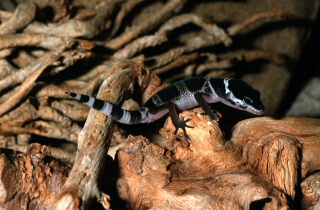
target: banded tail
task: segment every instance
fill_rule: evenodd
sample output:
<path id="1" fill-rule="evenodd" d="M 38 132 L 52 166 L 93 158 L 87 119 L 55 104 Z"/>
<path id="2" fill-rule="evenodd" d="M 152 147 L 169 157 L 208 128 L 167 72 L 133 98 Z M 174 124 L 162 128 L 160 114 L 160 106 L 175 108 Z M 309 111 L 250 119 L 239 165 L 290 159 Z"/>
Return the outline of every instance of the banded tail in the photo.
<path id="1" fill-rule="evenodd" d="M 81 94 L 69 92 L 65 92 L 72 97 L 73 97 L 95 109 L 103 113 L 111 118 L 116 121 L 125 124 L 138 124 L 147 122 L 147 109 L 143 107 L 139 110 L 132 111 L 126 110 L 125 110 L 120 107 L 99 99 L 97 99 L 94 97 L 89 96 Z"/>

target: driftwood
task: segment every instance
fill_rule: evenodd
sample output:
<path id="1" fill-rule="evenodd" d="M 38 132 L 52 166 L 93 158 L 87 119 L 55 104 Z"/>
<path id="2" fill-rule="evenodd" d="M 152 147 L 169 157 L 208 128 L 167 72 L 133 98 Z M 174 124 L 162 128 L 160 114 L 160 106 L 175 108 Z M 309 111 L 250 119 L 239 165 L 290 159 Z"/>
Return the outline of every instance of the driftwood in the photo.
<path id="1" fill-rule="evenodd" d="M 317 192 L 319 179 L 317 172 L 320 166 L 319 153 L 320 119 L 296 118 L 274 119 L 266 117 L 248 119 L 240 122 L 234 126 L 231 139 L 226 139 L 217 121 L 210 121 L 208 117 L 200 115 L 203 109 L 197 108 L 183 113 L 179 116 L 193 119 L 188 123 L 196 128 L 186 130 L 190 138 L 186 139 L 180 131 L 177 136 L 172 134 L 175 129 L 169 117 L 162 130 L 162 135 L 166 137 L 165 148 L 153 143 L 148 139 L 142 136 L 129 136 L 124 146 L 118 150 L 116 158 L 120 173 L 116 181 L 116 187 L 120 198 L 127 202 L 128 206 L 132 209 L 159 208 L 166 209 L 244 209 L 259 207 L 266 209 L 276 209 L 289 208 L 293 206 L 293 200 L 300 198 L 296 193 L 302 191 L 303 200 L 302 206 L 316 209 L 319 204 L 319 196 Z M 74 208 L 87 205 L 79 202 L 87 196 L 98 198 L 106 208 L 110 208 L 110 197 L 101 192 L 96 182 L 98 179 L 96 170 L 101 170 L 101 158 L 106 158 L 106 148 L 109 137 L 101 136 L 100 132 L 95 132 L 98 136 L 94 137 L 89 129 L 110 129 L 112 121 L 96 111 L 92 111 L 90 115 L 95 118 L 88 121 L 81 135 L 84 140 L 91 139 L 80 144 L 75 163 L 72 169 L 51 158 L 50 151 L 47 147 L 36 144 L 29 147 L 25 155 L 3 150 L 1 157 L 1 181 L 2 185 L 1 202 L 5 208 L 9 208 L 16 205 L 31 204 L 39 208 L 53 205 L 57 208 L 65 208 L 70 205 Z M 101 124 L 101 120 L 106 120 L 107 124 Z M 101 152 L 90 148 L 100 148 Z"/>
<path id="2" fill-rule="evenodd" d="M 22 1 L 0 0 L 0 208 L 7 209 L 84 209 L 98 207 L 107 209 L 142 208 L 191 209 L 239 209 L 260 208 L 271 209 L 290 208 L 296 205 L 307 208 L 316 209 L 319 205 L 318 183 L 319 157 L 319 120 L 314 119 L 294 118 L 279 119 L 261 118 L 248 119 L 231 126 L 238 118 L 222 112 L 220 122 L 209 122 L 207 117 L 199 115 L 201 109 L 190 110 L 182 113 L 180 117 L 193 118 L 189 123 L 195 129 L 187 129 L 190 139 L 186 139 L 180 132 L 176 137 L 172 134 L 174 130 L 169 117 L 159 136 L 158 131 L 162 126 L 161 121 L 150 125 L 126 126 L 116 124 L 106 116 L 67 96 L 66 91 L 91 95 L 115 104 L 122 104 L 125 109 L 137 109 L 156 92 L 174 81 L 193 76 L 240 77 L 253 70 L 257 76 L 261 73 L 254 67 L 247 72 L 234 68 L 250 62 L 255 65 L 259 59 L 281 66 L 286 60 L 278 53 L 267 48 L 259 49 L 251 39 L 257 31 L 259 36 L 288 27 L 280 24 L 274 29 L 270 30 L 275 21 L 286 21 L 293 18 L 292 12 L 269 7 L 250 11 L 234 19 L 219 20 L 218 16 L 193 11 L 200 3 L 216 9 L 219 4 L 202 1 L 169 0 L 165 1 L 119 0 L 98 0 L 94 1 L 80 0 L 67 1 L 45 0 L 28 0 Z M 274 114 L 273 101 L 265 100 L 267 110 Z M 278 100 L 283 91 L 271 97 Z M 114 160 L 108 155 L 108 151 L 115 155 Z M 266 85 L 268 91 L 277 88 Z M 269 27 L 259 31 L 266 23 Z M 249 35 L 251 40 L 242 39 Z"/>
<path id="3" fill-rule="evenodd" d="M 320 120 L 304 118 L 288 118 L 279 120 L 268 118 L 255 118 L 241 121 L 234 127 L 231 139 L 226 139 L 217 122 L 210 122 L 208 118 L 200 115 L 203 111 L 199 108 L 194 110 L 185 112 L 180 115 L 193 120 L 188 123 L 195 129 L 186 129 L 190 139 L 178 138 L 172 135 L 174 129 L 171 120 L 167 120 L 162 132 L 168 138 L 164 149 L 141 136 L 130 136 L 126 141 L 126 145 L 118 151 L 117 156 L 120 172 L 120 177 L 117 183 L 120 197 L 125 200 L 132 209 L 156 208 L 173 209 L 246 209 L 259 206 L 265 209 L 280 209 L 294 207 L 292 202 L 300 191 L 300 182 L 310 174 L 317 171 L 320 165 L 318 151 L 320 144 L 319 140 L 320 130 Z M 306 206 L 318 205 L 319 194 L 314 190 L 318 186 L 319 177 L 312 175 L 301 184 Z"/>
<path id="4" fill-rule="evenodd" d="M 72 207 L 74 208 L 87 207 L 92 200 L 85 198 L 98 198 L 106 208 L 108 208 L 107 197 L 99 189 L 100 187 L 98 183 L 104 168 L 103 166 L 111 140 L 114 122 L 114 121 L 103 114 L 93 110 L 89 114 L 89 116 L 83 129 L 79 135 L 78 144 L 78 149 L 75 162 L 66 182 L 62 189 L 50 205 L 52 209 L 64 209 Z M 125 99 L 127 90 L 135 91 L 136 83 L 142 90 L 146 88 L 151 78 L 150 76 L 150 72 L 142 63 L 136 62 L 129 62 L 122 64 L 124 63 L 115 64 L 104 82 L 101 86 L 101 90 L 98 94 L 99 97 L 112 103 L 117 104 L 121 102 Z"/>
<path id="5" fill-rule="evenodd" d="M 78 144 L 78 150 L 73 167 L 69 174 L 65 174 L 65 179 L 55 180 L 61 184 L 56 187 L 54 191 L 46 192 L 52 197 L 37 199 L 43 194 L 37 192 L 37 187 L 33 191 L 27 192 L 29 194 L 25 195 L 24 189 L 14 191 L 16 195 L 14 199 L 5 192 L 11 192 L 12 185 L 14 185 L 15 177 L 10 181 L 5 181 L 5 184 L 11 189 L 7 189 L 3 186 L 5 190 L 3 196 L 3 203 L 6 208 L 13 207 L 20 198 L 20 196 L 27 196 L 27 199 L 31 199 L 38 198 L 33 202 L 27 204 L 34 205 L 38 208 L 45 207 L 52 209 L 59 209 L 87 207 L 93 198 L 98 198 L 103 205 L 108 209 L 108 196 L 100 191 L 98 182 L 103 171 L 107 153 L 111 140 L 114 122 L 109 118 L 103 114 L 97 111 L 93 111 L 89 114 L 87 122 L 79 135 Z M 105 81 L 101 86 L 101 90 L 98 96 L 105 100 L 110 100 L 112 103 L 117 104 L 124 100 L 126 96 L 125 93 L 133 91 L 141 91 L 148 87 L 148 83 L 152 80 L 151 72 L 139 61 L 130 61 L 117 63 L 110 69 Z M 14 170 L 19 174 L 11 177 L 23 176 L 24 169 L 19 166 Z M 3 166 L 3 171 L 10 166 L 14 169 L 15 165 L 7 161 Z M 27 171 L 32 180 L 34 175 L 30 167 L 31 172 Z M 51 178 L 48 177 L 46 181 L 53 185 Z M 45 156 L 50 156 L 50 152 L 46 152 Z M 54 170 L 49 167 L 46 171 Z M 135 90 L 137 86 L 142 89 Z M 9 157 L 5 156 L 4 162 Z M 31 154 L 36 157 L 39 154 Z M 40 183 L 33 183 L 36 186 Z M 37 193 L 37 197 L 32 196 Z M 110 88 L 112 88 L 112 95 L 111 93 Z M 47 188 L 46 182 L 44 187 Z M 1 178 L 6 178 L 6 175 Z M 40 147 L 38 150 L 42 150 Z"/>

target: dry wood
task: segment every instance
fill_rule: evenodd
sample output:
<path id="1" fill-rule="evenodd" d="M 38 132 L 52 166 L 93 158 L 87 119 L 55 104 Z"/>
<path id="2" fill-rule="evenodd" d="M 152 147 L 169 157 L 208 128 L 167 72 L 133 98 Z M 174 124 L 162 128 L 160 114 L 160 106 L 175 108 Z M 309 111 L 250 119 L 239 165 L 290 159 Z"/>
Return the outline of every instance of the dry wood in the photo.
<path id="1" fill-rule="evenodd" d="M 119 60 L 123 59 L 127 59 L 132 57 L 138 52 L 148 47 L 153 47 L 167 41 L 167 37 L 162 35 L 153 35 L 151 36 L 145 36 L 135 40 L 129 44 L 124 48 L 116 52 L 112 57 L 114 59 L 119 59 Z"/>
<path id="2" fill-rule="evenodd" d="M 205 31 L 210 34 L 216 39 L 220 42 L 224 43 L 225 46 L 229 46 L 233 43 L 232 42 L 231 38 L 226 34 L 224 30 L 215 24 L 211 23 L 207 23 L 206 21 L 199 17 L 195 15 L 191 14 L 184 14 L 182 15 L 173 17 L 161 26 L 157 33 L 162 34 L 166 34 L 170 31 L 172 31 L 177 28 L 187 24 L 192 23 L 200 27 Z"/>
<path id="3" fill-rule="evenodd" d="M 9 209 L 14 209 L 18 207 L 27 205 L 34 206 L 45 206 L 51 199 L 55 197 L 56 193 L 60 190 L 68 175 L 70 168 L 62 164 L 58 161 L 52 158 L 48 147 L 37 144 L 31 144 L 28 148 L 25 154 L 21 153 L 16 153 L 6 150 L 2 150 L 0 157 L 0 175 L 1 183 L 0 201 L 2 205 L 2 208 Z"/>
<path id="4" fill-rule="evenodd" d="M 1 39 L 0 40 L 0 49 L 3 49 L 11 47 L 24 46 L 32 46 L 43 47 L 49 49 L 56 49 L 64 45 L 72 40 L 71 38 L 64 38 L 60 37 L 50 36 L 43 34 L 32 34 L 24 33 L 22 34 L 17 34 L 6 36 Z"/>
<path id="5" fill-rule="evenodd" d="M 233 36 L 241 32 L 242 30 L 250 28 L 248 27 L 258 22 L 283 19 L 288 19 L 293 17 L 293 14 L 288 12 L 285 12 L 276 8 L 274 8 L 260 13 L 255 14 L 252 16 L 239 23 L 237 23 L 234 25 L 230 26 L 227 30 L 230 35 Z"/>
<path id="6" fill-rule="evenodd" d="M 203 62 L 202 64 L 198 66 L 196 70 L 196 74 L 199 75 L 203 74 L 205 71 L 210 70 L 215 70 L 228 69 L 237 65 L 237 63 L 242 62 L 250 62 L 258 60 L 267 60 L 272 62 L 275 64 L 280 65 L 284 63 L 284 58 L 280 55 L 276 54 L 276 53 L 264 50 L 251 50 L 253 51 L 248 51 L 234 56 L 234 57 L 222 59 L 208 60 L 207 62 Z"/>
<path id="7" fill-rule="evenodd" d="M 27 95 L 32 88 L 36 80 L 43 72 L 47 67 L 57 61 L 57 60 L 60 56 L 62 52 L 65 48 L 67 46 L 63 46 L 63 48 L 56 51 L 50 54 L 46 60 L 44 62 L 34 66 L 33 72 L 28 79 L 26 79 L 24 83 L 17 90 L 13 96 L 0 105 L 0 116 L 1 116 L 8 111 L 14 107 L 21 99 L 22 98 Z"/>
<path id="8" fill-rule="evenodd" d="M 84 121 L 86 120 L 88 115 L 89 107 L 77 101 L 63 100 L 59 100 L 61 101 L 54 101 L 51 103 L 51 107 L 59 111 L 70 118 L 71 119 L 75 121 Z"/>
<path id="9" fill-rule="evenodd" d="M 10 19 L 4 22 L 0 25 L 0 35 L 5 35 L 14 33 L 19 30 L 24 28 L 27 25 L 34 19 L 36 11 L 36 5 L 31 1 L 26 1 L 18 5 L 15 11 Z"/>
<path id="10" fill-rule="evenodd" d="M 140 4 L 143 0 L 129 0 L 125 2 L 124 2 L 120 10 L 117 15 L 116 19 L 114 21 L 114 26 L 110 35 L 111 37 L 115 35 L 118 31 L 122 24 L 123 20 L 127 14 L 131 12 L 136 6 Z"/>
<path id="11" fill-rule="evenodd" d="M 202 109 L 199 108 L 191 111 L 183 112 L 179 117 L 191 118 L 190 125 L 196 128 L 186 128 L 190 139 L 183 138 L 183 131 L 179 132 L 181 136 L 179 141 L 172 133 L 175 129 L 170 120 L 166 121 L 163 132 L 167 139 L 166 150 L 140 136 L 130 136 L 126 141 L 126 146 L 120 149 L 117 156 L 121 173 L 117 184 L 121 198 L 127 201 L 131 208 L 136 209 L 150 208 L 183 209 L 191 209 L 191 205 L 201 209 L 214 209 L 218 208 L 231 209 L 248 209 L 258 203 L 264 204 L 265 209 L 289 208 L 289 201 L 287 196 L 294 200 L 298 184 L 298 177 L 302 174 L 311 173 L 315 167 L 319 168 L 320 163 L 315 164 L 314 160 L 318 160 L 316 152 L 303 145 L 312 143 L 319 148 L 320 120 L 301 118 L 288 118 L 281 120 L 276 120 L 269 118 L 256 118 L 243 121 L 235 125 L 231 140 L 226 140 L 217 122 L 209 122 L 207 117 L 200 116 Z M 314 168 L 301 169 L 301 165 L 305 165 L 314 163 Z M 302 152 L 302 159 L 299 158 Z"/>
<path id="12" fill-rule="evenodd" d="M 150 97 L 160 90 L 166 86 L 167 85 L 161 85 L 161 79 L 156 75 L 158 74 L 153 74 L 152 73 L 151 78 L 149 85 L 148 85 L 143 93 L 142 98 L 142 104 L 145 104 L 150 98 Z"/>
<path id="13" fill-rule="evenodd" d="M 168 85 L 160 81 L 170 82 L 193 76 L 211 76 L 228 77 L 241 75 L 246 72 L 234 71 L 238 65 L 261 59 L 273 62 L 278 65 L 283 63 L 283 58 L 276 52 L 254 49 L 255 43 L 248 40 L 249 45 L 241 44 L 242 40 L 232 37 L 269 20 L 284 20 L 291 17 L 290 13 L 277 9 L 268 10 L 259 13 L 253 12 L 250 17 L 237 23 L 217 22 L 214 15 L 194 13 L 193 8 L 198 2 L 179 0 L 153 1 L 131 0 L 97 0 L 93 1 L 79 0 L 47 0 L 17 1 L 5 0 L 0 2 L 0 35 L 0 143 L 1 148 L 0 157 L 0 208 L 57 209 L 88 209 L 93 201 L 100 202 L 105 209 L 130 207 L 136 209 L 154 208 L 169 209 L 247 209 L 262 206 L 266 209 L 288 208 L 301 200 L 303 207 L 316 209 L 319 205 L 318 183 L 319 157 L 319 120 L 292 118 L 278 120 L 267 118 L 259 118 L 242 121 L 235 126 L 230 140 L 225 137 L 224 132 L 231 133 L 222 123 L 233 119 L 224 116 L 221 122 L 209 122 L 208 118 L 199 115 L 201 109 L 190 110 L 180 115 L 192 119 L 189 123 L 195 129 L 186 129 L 191 139 L 185 139 L 181 132 L 176 136 L 172 134 L 174 129 L 169 117 L 160 135 L 148 132 L 148 126 L 155 128 L 162 126 L 159 122 L 150 125 L 132 126 L 117 126 L 107 117 L 70 98 L 64 91 L 77 92 L 97 97 L 118 105 L 128 98 L 123 108 L 136 109 L 143 104 L 157 91 Z M 117 161 L 111 161 L 107 154 L 109 147 Z M 126 136 L 131 133 L 146 135 L 149 139 L 142 136 Z M 53 158 L 61 160 L 73 167 L 66 166 Z M 233 53 L 232 43 L 240 50 Z M 30 142 L 39 142 L 50 146 L 42 146 Z M 153 73 L 142 62 L 149 63 Z M 119 166 L 110 169 L 116 162 Z M 155 73 L 161 73 L 161 80 Z M 113 193 L 113 187 L 119 194 Z M 304 197 L 299 197 L 300 190 Z"/>
<path id="14" fill-rule="evenodd" d="M 119 36 L 118 37 L 111 40 L 106 43 L 106 47 L 110 48 L 111 49 L 116 50 L 118 49 L 138 36 L 148 31 L 157 26 L 163 21 L 165 20 L 172 15 L 177 8 L 182 8 L 186 1 L 184 0 L 170 0 L 165 4 L 160 11 L 153 16 L 143 22 L 138 26 L 128 30 L 124 33 Z"/>
<path id="15" fill-rule="evenodd" d="M 38 60 L 35 62 L 23 68 L 18 71 L 12 71 L 12 73 L 4 78 L 0 81 L 0 92 L 1 92 L 7 88 L 13 87 L 14 86 L 26 80 L 32 73 L 36 71 L 39 66 L 44 62 L 45 62 L 45 59 L 49 59 L 47 57 L 50 59 L 50 54 L 49 56 L 43 57 Z M 47 65 L 49 65 L 48 63 Z"/>
<path id="16" fill-rule="evenodd" d="M 53 147 L 49 147 L 51 154 L 49 155 L 56 159 L 58 159 L 64 162 L 64 163 L 73 164 L 75 159 L 75 154 L 67 151 L 65 150 L 60 149 Z M 7 146 L 8 150 L 9 149 L 15 150 L 20 152 L 25 153 L 28 151 L 29 145 L 27 146 L 17 145 L 13 145 L 11 146 Z"/>
<path id="17" fill-rule="evenodd" d="M 233 142 L 242 149 L 242 160 L 244 161 L 263 174 L 277 186 L 293 198 L 295 197 L 299 177 L 305 178 L 307 174 L 314 172 L 319 167 L 320 163 L 318 160 L 319 155 L 312 150 L 320 145 L 319 138 L 320 124 L 320 120 L 304 118 L 286 118 L 282 120 L 276 120 L 269 118 L 257 118 L 250 121 L 248 120 L 244 121 L 236 126 L 234 132 Z M 245 135 L 246 133 L 250 133 L 250 135 Z M 302 155 L 300 160 L 301 153 Z"/>
<path id="18" fill-rule="evenodd" d="M 301 184 L 302 191 L 303 195 L 303 199 L 302 202 L 303 206 L 307 209 L 314 210 L 319 209 L 320 205 L 319 198 L 320 197 L 319 190 L 319 180 L 320 182 L 319 172 L 314 172 L 316 173 L 312 174 L 305 179 Z"/>
<path id="19" fill-rule="evenodd" d="M 0 11 L 0 18 L 1 22 L 3 22 L 7 21 L 12 17 L 13 13 L 12 12 L 4 11 Z"/>
<path id="20" fill-rule="evenodd" d="M 70 1 L 68 0 L 62 0 L 58 1 L 54 0 L 33 0 L 33 1 L 40 9 L 44 9 L 49 8 L 53 10 L 54 16 L 52 19 L 53 22 L 57 22 L 59 21 L 63 22 L 67 21 L 70 17 L 70 10 L 72 7 L 72 5 L 70 5 Z"/>
<path id="21" fill-rule="evenodd" d="M 85 125 L 79 136 L 78 145 L 78 150 L 76 155 L 75 162 L 66 182 L 63 187 L 54 200 L 51 201 L 50 209 L 64 209 L 71 206 L 73 208 L 87 208 L 93 198 L 103 199 L 104 196 L 100 190 L 99 183 L 103 171 L 103 167 L 112 136 L 114 121 L 97 111 L 92 110 L 89 115 Z M 110 69 L 109 74 L 101 86 L 98 95 L 100 98 L 115 104 L 121 103 L 125 98 L 128 92 L 134 91 L 135 84 L 138 84 L 140 88 L 144 89 L 148 84 L 150 73 L 139 61 L 129 61 L 127 62 L 117 63 Z"/>
<path id="22" fill-rule="evenodd" d="M 149 60 L 151 60 L 155 63 L 150 67 L 154 69 L 160 67 L 173 61 L 183 54 L 185 52 L 185 48 L 183 47 L 176 47 L 178 48 L 173 48 L 164 53 L 160 55 L 159 55 L 149 58 Z"/>
<path id="23" fill-rule="evenodd" d="M 114 10 L 114 7 L 117 1 L 101 1 L 101 3 L 96 5 L 96 13 L 94 17 L 88 20 L 79 20 L 71 19 L 66 22 L 61 24 L 53 23 L 45 24 L 37 22 L 30 24 L 25 28 L 24 32 L 29 33 L 43 33 L 49 35 L 69 37 L 82 37 L 91 38 L 99 34 L 105 27 L 106 23 Z"/>
<path id="24" fill-rule="evenodd" d="M 28 100 L 16 109 L 8 114 L 0 118 L 0 135 L 26 134 L 35 134 L 48 137 L 59 139 L 68 140 L 76 143 L 81 129 L 79 125 L 74 122 L 69 118 L 56 110 L 48 106 L 42 104 L 38 102 Z M 39 103 L 38 107 L 34 103 Z M 19 116 L 18 118 L 15 116 Z"/>
<path id="25" fill-rule="evenodd" d="M 169 64 L 160 68 L 154 69 L 155 73 L 160 74 L 164 73 L 171 70 L 172 69 L 180 67 L 192 62 L 195 62 L 200 56 L 200 54 L 198 53 L 192 53 L 190 54 L 182 55 L 173 61 Z"/>
<path id="26" fill-rule="evenodd" d="M 0 59 L 0 79 L 2 79 L 13 73 L 13 72 L 17 70 L 8 62 L 8 61 L 4 59 Z"/>

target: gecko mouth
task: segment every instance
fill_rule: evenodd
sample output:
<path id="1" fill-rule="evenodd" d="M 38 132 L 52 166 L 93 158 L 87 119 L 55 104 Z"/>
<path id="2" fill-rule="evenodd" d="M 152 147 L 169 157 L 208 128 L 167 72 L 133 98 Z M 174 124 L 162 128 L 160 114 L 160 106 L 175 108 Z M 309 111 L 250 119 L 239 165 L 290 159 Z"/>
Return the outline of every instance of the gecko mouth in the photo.
<path id="1" fill-rule="evenodd" d="M 265 111 L 265 108 L 263 104 L 262 103 L 258 103 L 260 104 L 256 104 L 255 106 L 247 106 L 246 109 L 247 111 L 253 114 L 258 115 L 263 115 Z"/>
<path id="2" fill-rule="evenodd" d="M 262 110 L 258 110 L 258 112 L 257 110 L 255 114 L 258 115 L 263 115 L 264 113 L 264 111 Z"/>
<path id="3" fill-rule="evenodd" d="M 255 106 L 250 106 L 250 105 L 245 107 L 244 110 L 250 113 L 257 115 L 263 115 L 265 111 L 265 108 L 263 104 L 258 105 L 260 106 L 257 106 L 253 107 Z"/>
<path id="4" fill-rule="evenodd" d="M 248 107 L 247 111 L 253 114 L 258 115 L 263 115 L 265 110 L 264 108 L 262 109 L 257 109 L 250 107 Z"/>

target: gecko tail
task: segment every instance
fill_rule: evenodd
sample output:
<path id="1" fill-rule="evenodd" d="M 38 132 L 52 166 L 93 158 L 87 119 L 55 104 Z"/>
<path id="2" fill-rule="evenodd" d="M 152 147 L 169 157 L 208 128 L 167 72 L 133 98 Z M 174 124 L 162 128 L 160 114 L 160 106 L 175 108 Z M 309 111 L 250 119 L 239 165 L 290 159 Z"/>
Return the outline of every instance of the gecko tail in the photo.
<path id="1" fill-rule="evenodd" d="M 125 124 L 138 124 L 146 122 L 147 114 L 147 109 L 143 107 L 139 110 L 130 111 L 128 110 L 122 109 L 120 106 L 114 105 L 105 101 L 98 99 L 94 97 L 76 93 L 68 92 L 66 92 L 67 94 L 85 104 L 101 112 L 116 121 Z"/>

